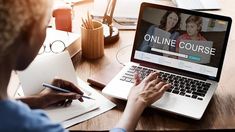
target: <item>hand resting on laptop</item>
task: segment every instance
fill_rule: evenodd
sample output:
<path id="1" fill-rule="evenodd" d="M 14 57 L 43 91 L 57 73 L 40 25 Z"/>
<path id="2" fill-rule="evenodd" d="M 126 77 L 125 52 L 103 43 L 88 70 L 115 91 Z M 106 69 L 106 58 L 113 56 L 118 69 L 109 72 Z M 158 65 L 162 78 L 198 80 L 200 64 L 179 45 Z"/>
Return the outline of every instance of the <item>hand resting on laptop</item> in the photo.
<path id="1" fill-rule="evenodd" d="M 128 97 L 128 101 L 125 109 L 123 114 L 121 118 L 116 126 L 118 128 L 124 128 L 128 131 L 134 131 L 140 116 L 145 108 L 150 105 L 156 101 L 161 98 L 164 93 L 171 85 L 161 80 L 160 76 L 159 78 L 159 73 L 155 72 L 150 74 L 145 78 L 146 79 L 140 80 L 139 74 L 136 74 L 135 77 L 135 84 L 130 93 Z"/>

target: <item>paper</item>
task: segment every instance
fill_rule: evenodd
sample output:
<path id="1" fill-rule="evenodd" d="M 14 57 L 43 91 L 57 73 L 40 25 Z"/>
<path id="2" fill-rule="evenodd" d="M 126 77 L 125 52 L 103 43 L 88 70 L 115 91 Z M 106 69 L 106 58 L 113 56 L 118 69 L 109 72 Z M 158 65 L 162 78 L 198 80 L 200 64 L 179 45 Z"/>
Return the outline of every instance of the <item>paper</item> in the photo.
<path id="1" fill-rule="evenodd" d="M 42 82 L 51 83 L 55 76 L 59 77 L 59 78 L 67 80 L 73 83 L 77 86 L 79 87 L 77 84 L 77 80 L 76 73 L 73 66 L 70 56 L 68 52 L 64 52 L 64 53 L 54 55 L 42 58 L 36 59 L 33 61 L 27 69 L 23 71 L 18 73 L 24 94 L 24 95 L 28 96 L 36 94 L 38 94 L 42 89 L 43 91 Z M 70 107 L 62 108 L 54 108 L 46 109 L 46 111 L 48 115 L 53 121 L 58 122 L 62 122 L 69 119 L 88 112 L 95 109 L 99 107 L 99 106 L 96 102 L 96 101 L 84 99 L 84 103 L 81 103 L 77 100 L 73 101 L 73 102 Z M 84 93 L 87 95 L 85 91 Z"/>
<path id="2" fill-rule="evenodd" d="M 73 66 L 70 56 L 68 52 L 64 52 L 59 54 L 55 54 L 48 56 L 36 58 L 29 66 L 26 70 L 18 72 L 18 74 L 24 93 L 27 96 L 33 95 L 39 93 L 42 89 L 43 91 L 44 87 L 42 87 L 42 83 L 51 83 L 55 77 L 56 77 L 67 80 L 73 83 L 77 86 L 76 73 Z"/>
<path id="3" fill-rule="evenodd" d="M 81 102 L 77 100 L 74 100 L 71 105 L 67 107 L 63 107 L 51 108 L 44 109 L 49 117 L 53 122 L 61 123 L 62 122 L 70 119 L 81 115 L 87 113 L 91 111 L 99 108 L 99 106 L 96 102 L 96 101 L 85 99 L 84 98 L 84 102 Z"/>
<path id="4" fill-rule="evenodd" d="M 91 93 L 91 96 L 95 98 L 96 100 L 97 105 L 99 105 L 99 108 L 94 110 L 90 112 L 74 118 L 66 121 L 62 122 L 63 127 L 67 128 L 78 123 L 82 122 L 99 115 L 115 107 L 116 105 L 107 99 L 101 94 L 94 89 L 92 88 L 85 82 L 79 78 L 77 78 L 78 84 L 82 89 L 87 91 Z"/>
<path id="5" fill-rule="evenodd" d="M 42 57 L 34 60 L 27 69 L 21 72 L 18 72 L 19 79 L 21 83 L 23 91 L 25 96 L 36 94 L 40 92 L 43 88 L 41 85 L 43 82 L 50 83 L 56 75 L 57 77 L 70 81 L 80 88 L 85 94 L 95 99 L 95 101 L 86 99 L 84 97 L 84 103 L 80 103 L 79 101 L 73 101 L 70 107 L 65 108 L 45 109 L 48 115 L 53 121 L 62 123 L 62 125 L 66 128 L 70 126 L 91 118 L 111 109 L 116 106 L 113 103 L 100 94 L 90 87 L 84 82 L 81 79 L 77 78 L 73 65 L 68 52 L 63 52 L 63 53 L 50 56 L 46 57 Z M 22 93 L 19 94 L 22 95 Z"/>

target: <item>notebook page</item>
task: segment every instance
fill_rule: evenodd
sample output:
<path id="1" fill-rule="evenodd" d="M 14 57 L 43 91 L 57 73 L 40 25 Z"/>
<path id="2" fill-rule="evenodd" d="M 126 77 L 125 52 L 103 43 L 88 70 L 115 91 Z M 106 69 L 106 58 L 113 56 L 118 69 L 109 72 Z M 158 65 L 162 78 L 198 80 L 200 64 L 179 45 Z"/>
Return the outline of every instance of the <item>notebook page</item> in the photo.
<path id="1" fill-rule="evenodd" d="M 73 101 L 71 105 L 67 107 L 61 107 L 55 108 L 53 107 L 46 109 L 45 110 L 47 114 L 52 121 L 60 123 L 64 121 L 68 120 L 81 115 L 89 112 L 99 108 L 99 105 L 97 105 L 96 101 L 85 99 L 84 98 L 84 102 L 81 102 L 77 100 Z"/>

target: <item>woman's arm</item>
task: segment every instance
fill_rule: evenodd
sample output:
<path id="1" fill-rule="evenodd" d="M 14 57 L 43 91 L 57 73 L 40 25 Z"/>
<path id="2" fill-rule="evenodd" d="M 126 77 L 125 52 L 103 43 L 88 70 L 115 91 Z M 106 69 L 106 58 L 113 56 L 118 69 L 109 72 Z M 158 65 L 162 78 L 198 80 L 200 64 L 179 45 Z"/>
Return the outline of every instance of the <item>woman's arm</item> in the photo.
<path id="1" fill-rule="evenodd" d="M 166 90 L 170 87 L 170 84 L 168 84 L 164 82 L 158 77 L 158 73 L 152 73 L 142 81 L 140 81 L 139 75 L 136 75 L 135 77 L 135 81 L 136 79 L 135 85 L 131 90 L 129 95 L 127 104 L 123 114 L 121 118 L 118 123 L 117 122 L 116 128 L 123 128 L 127 130 L 125 131 L 134 131 L 141 115 L 145 108 L 150 105 L 156 101 L 161 98 L 165 91 Z"/>

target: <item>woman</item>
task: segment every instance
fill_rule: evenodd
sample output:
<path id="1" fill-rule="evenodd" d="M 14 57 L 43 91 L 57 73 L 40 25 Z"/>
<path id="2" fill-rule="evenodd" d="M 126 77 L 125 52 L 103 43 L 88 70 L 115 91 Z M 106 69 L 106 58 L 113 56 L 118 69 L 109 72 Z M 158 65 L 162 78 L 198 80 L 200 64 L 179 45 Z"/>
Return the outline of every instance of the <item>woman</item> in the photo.
<path id="1" fill-rule="evenodd" d="M 46 33 L 47 24 L 49 20 L 50 4 L 48 0 L 1 0 L 0 3 L 0 62 L 0 115 L 1 118 L 0 123 L 0 131 L 7 132 L 16 131 L 25 132 L 29 131 L 38 132 L 58 132 L 67 131 L 59 124 L 53 123 L 42 110 L 35 110 L 28 108 L 45 108 L 54 105 L 68 106 L 74 98 L 82 101 L 80 94 L 84 94 L 79 89 L 71 83 L 65 80 L 55 79 L 52 83 L 57 86 L 67 88 L 75 93 L 61 93 L 46 89 L 36 95 L 15 100 L 9 98 L 7 94 L 7 88 L 12 70 L 24 70 L 33 61 L 44 41 Z M 137 74 L 135 77 L 136 81 L 135 85 L 132 89 L 128 98 L 127 106 L 121 119 L 112 131 L 134 131 L 138 120 L 141 114 L 146 107 L 160 98 L 166 89 L 170 87 L 170 85 L 163 82 L 157 77 L 158 73 L 153 73 L 141 82 Z"/>
<path id="2" fill-rule="evenodd" d="M 167 11 L 162 18 L 159 26 L 153 25 L 149 27 L 147 32 L 145 33 L 150 35 L 154 35 L 156 34 L 155 32 L 159 29 L 163 30 L 170 33 L 171 34 L 169 38 L 167 39 L 176 40 L 178 38 L 179 34 L 179 33 L 175 31 L 179 28 L 181 19 L 180 17 L 180 13 L 172 11 Z M 151 52 L 151 48 L 154 44 L 154 42 L 146 41 L 144 40 L 139 49 L 139 50 L 150 53 Z M 169 49 L 171 51 L 175 51 L 175 47 L 171 47 L 171 45 Z"/>

